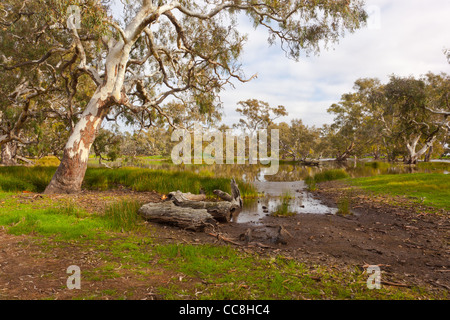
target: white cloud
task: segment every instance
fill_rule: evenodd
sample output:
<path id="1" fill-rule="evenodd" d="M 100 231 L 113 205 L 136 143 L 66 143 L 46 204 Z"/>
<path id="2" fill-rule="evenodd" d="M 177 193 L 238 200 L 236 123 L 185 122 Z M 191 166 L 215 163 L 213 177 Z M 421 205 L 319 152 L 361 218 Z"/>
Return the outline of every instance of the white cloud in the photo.
<path id="1" fill-rule="evenodd" d="M 322 51 L 319 57 L 304 57 L 298 62 L 290 61 L 278 47 L 268 47 L 266 31 L 262 29 L 254 30 L 248 25 L 243 25 L 243 32 L 249 33 L 249 38 L 242 61 L 245 73 L 250 76 L 258 72 L 258 79 L 246 84 L 235 83 L 236 89 L 227 91 L 222 94 L 226 117 L 223 122 L 230 124 L 237 122 L 238 116 L 234 111 L 238 101 L 254 98 L 266 101 L 273 105 L 285 105 L 291 115 L 282 121 L 301 117 L 306 124 L 319 126 L 332 121 L 332 117 L 325 112 L 332 103 L 339 101 L 341 95 L 352 90 L 354 81 L 361 77 L 377 77 L 385 82 L 392 73 L 401 76 L 419 76 L 429 72 L 450 72 L 450 67 L 442 51 L 445 46 L 450 47 L 450 20 L 448 16 L 450 12 L 450 1 L 446 0 L 427 1 L 423 0 L 367 0 L 366 5 L 380 8 L 379 28 L 365 28 L 345 37 L 329 51 Z"/>

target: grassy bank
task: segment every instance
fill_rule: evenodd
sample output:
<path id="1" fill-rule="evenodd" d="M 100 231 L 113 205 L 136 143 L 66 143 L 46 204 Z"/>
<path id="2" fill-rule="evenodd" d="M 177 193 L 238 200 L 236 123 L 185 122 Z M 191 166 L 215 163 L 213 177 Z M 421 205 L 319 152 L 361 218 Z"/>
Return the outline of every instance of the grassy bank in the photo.
<path id="1" fill-rule="evenodd" d="M 110 190 L 121 186 L 136 191 L 156 191 L 162 193 L 166 193 L 178 190 L 185 192 L 198 193 L 201 188 L 205 191 L 207 195 L 212 196 L 215 189 L 219 189 L 230 193 L 230 178 L 219 178 L 215 177 L 213 172 L 206 170 L 199 170 L 199 173 L 164 170 L 157 170 L 134 168 L 107 169 L 105 168 L 88 168 L 83 184 L 83 188 L 90 190 Z M 43 192 L 50 181 L 57 167 L 0 167 L 0 190 L 10 192 L 20 191 L 39 192 Z M 237 179 L 243 197 L 253 197 L 257 196 L 257 192 L 253 186 Z"/>
<path id="2" fill-rule="evenodd" d="M 398 196 L 405 196 L 417 202 L 434 207 L 450 210 L 450 176 L 442 174 L 432 174 L 419 173 L 415 174 L 385 175 L 361 178 L 356 178 L 348 180 L 352 185 L 357 186 L 365 190 L 371 191 L 376 193 L 393 195 Z"/>

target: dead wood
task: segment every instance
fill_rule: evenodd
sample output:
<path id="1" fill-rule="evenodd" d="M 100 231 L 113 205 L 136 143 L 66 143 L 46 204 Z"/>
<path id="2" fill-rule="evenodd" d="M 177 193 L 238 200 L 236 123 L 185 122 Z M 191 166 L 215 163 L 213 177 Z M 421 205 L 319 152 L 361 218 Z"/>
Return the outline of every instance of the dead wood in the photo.
<path id="1" fill-rule="evenodd" d="M 229 223 L 231 220 L 232 216 L 239 213 L 242 209 L 243 203 L 237 183 L 232 178 L 231 183 L 232 194 L 229 199 L 232 201 L 210 202 L 206 201 L 206 194 L 195 195 L 190 193 L 184 193 L 180 191 L 172 192 L 169 194 L 166 201 L 162 203 L 151 203 L 142 207 L 139 212 L 146 220 L 159 223 L 174 225 L 185 229 L 197 231 L 203 231 L 206 226 L 213 224 L 217 221 Z M 225 192 L 218 190 L 220 195 L 225 195 Z"/>
<path id="2" fill-rule="evenodd" d="M 183 229 L 195 231 L 203 231 L 207 226 L 214 225 L 216 222 L 210 214 L 205 210 L 180 207 L 171 202 L 166 202 L 162 203 L 150 203 L 145 205 L 139 210 L 139 214 L 147 221 L 171 225 L 179 227 Z"/>

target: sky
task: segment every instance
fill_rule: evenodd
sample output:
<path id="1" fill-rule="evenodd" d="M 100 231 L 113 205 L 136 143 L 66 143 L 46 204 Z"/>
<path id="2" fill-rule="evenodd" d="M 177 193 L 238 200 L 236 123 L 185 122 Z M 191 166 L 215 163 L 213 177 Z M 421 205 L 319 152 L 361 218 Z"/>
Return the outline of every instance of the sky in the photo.
<path id="1" fill-rule="evenodd" d="M 288 122 L 292 119 L 302 119 L 304 124 L 319 126 L 333 122 L 333 116 L 327 113 L 328 107 L 340 101 L 342 94 L 352 92 L 354 83 L 359 78 L 375 77 L 386 83 L 390 75 L 419 77 L 430 71 L 436 73 L 445 72 L 450 74 L 450 66 L 443 52 L 444 48 L 450 48 L 450 0 L 365 0 L 366 6 L 369 16 L 368 25 L 352 34 L 348 34 L 328 50 L 322 50 L 319 56 L 302 56 L 298 62 L 288 59 L 279 46 L 269 46 L 267 41 L 268 33 L 263 28 L 254 30 L 250 24 L 245 21 L 239 25 L 241 33 L 248 33 L 249 37 L 241 61 L 246 77 L 258 73 L 258 78 L 248 83 L 234 82 L 235 88 L 229 88 L 221 94 L 225 116 L 223 122 L 229 125 L 239 122 L 239 114 L 235 112 L 238 102 L 249 99 L 256 99 L 266 101 L 272 106 L 284 105 L 290 115 L 276 121 Z"/>

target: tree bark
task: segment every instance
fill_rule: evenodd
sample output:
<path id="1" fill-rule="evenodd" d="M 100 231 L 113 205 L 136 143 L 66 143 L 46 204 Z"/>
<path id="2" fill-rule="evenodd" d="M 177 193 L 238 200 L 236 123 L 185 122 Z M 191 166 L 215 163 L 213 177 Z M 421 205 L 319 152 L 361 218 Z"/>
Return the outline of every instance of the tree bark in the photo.
<path id="1" fill-rule="evenodd" d="M 221 195 L 227 198 L 230 197 L 231 201 L 217 202 L 213 202 L 190 200 L 187 198 L 194 199 L 204 198 L 204 195 L 195 195 L 188 193 L 183 193 L 180 191 L 170 193 L 166 202 L 160 203 L 151 203 L 144 206 L 139 210 L 140 215 L 145 219 L 152 222 L 167 224 L 176 226 L 185 229 L 196 231 L 202 231 L 207 226 L 216 224 L 217 221 L 229 223 L 234 215 L 240 213 L 243 203 L 239 189 L 233 178 L 231 184 L 232 192 L 231 196 L 220 190 Z"/>
<path id="2" fill-rule="evenodd" d="M 353 141 L 349 147 L 348 147 L 346 151 L 341 154 L 337 156 L 336 161 L 340 162 L 345 161 L 346 161 L 349 156 L 350 156 L 353 151 L 355 147 L 355 143 Z"/>
<path id="3" fill-rule="evenodd" d="M 218 195 L 223 199 L 227 199 L 225 201 L 217 202 L 213 202 L 203 201 L 207 198 L 203 195 L 195 195 L 183 193 L 180 191 L 170 193 L 168 198 L 173 201 L 174 204 L 180 207 L 196 209 L 206 209 L 208 213 L 218 221 L 227 223 L 231 221 L 232 217 L 240 213 L 242 209 L 243 203 L 240 193 L 240 191 L 234 179 L 233 178 L 231 184 L 232 196 L 220 190 L 215 190 L 214 193 Z"/>
<path id="4" fill-rule="evenodd" d="M 101 124 L 104 117 L 109 109 L 109 98 L 102 100 L 101 93 L 101 89 L 98 89 L 89 103 L 81 118 L 75 127 L 64 149 L 63 157 L 59 166 L 52 179 L 44 192 L 46 194 L 66 193 L 67 194 L 81 192 L 81 187 L 87 167 L 90 149 L 95 139 L 97 131 Z"/>
<path id="5" fill-rule="evenodd" d="M 428 149 L 432 147 L 437 138 L 436 134 L 435 136 L 429 137 L 425 143 L 425 144 L 420 150 L 416 152 L 416 149 L 419 141 L 421 137 L 421 134 L 412 140 L 410 144 L 408 141 L 407 146 L 408 152 L 409 154 L 406 160 L 406 164 L 417 164 L 418 160 L 428 151 Z"/>
<path id="6" fill-rule="evenodd" d="M 424 162 L 425 160 L 425 162 L 429 162 L 431 161 L 431 157 L 433 152 L 433 146 L 431 146 L 428 150 L 425 156 Z"/>
<path id="7" fill-rule="evenodd" d="M 191 230 L 196 232 L 204 230 L 206 226 L 213 225 L 217 223 L 210 214 L 204 209 L 200 210 L 196 209 L 180 207 L 169 201 L 170 202 L 158 203 L 150 203 L 143 206 L 139 211 L 139 213 L 145 220 L 153 222 L 167 224 L 179 227 L 183 229 Z"/>

